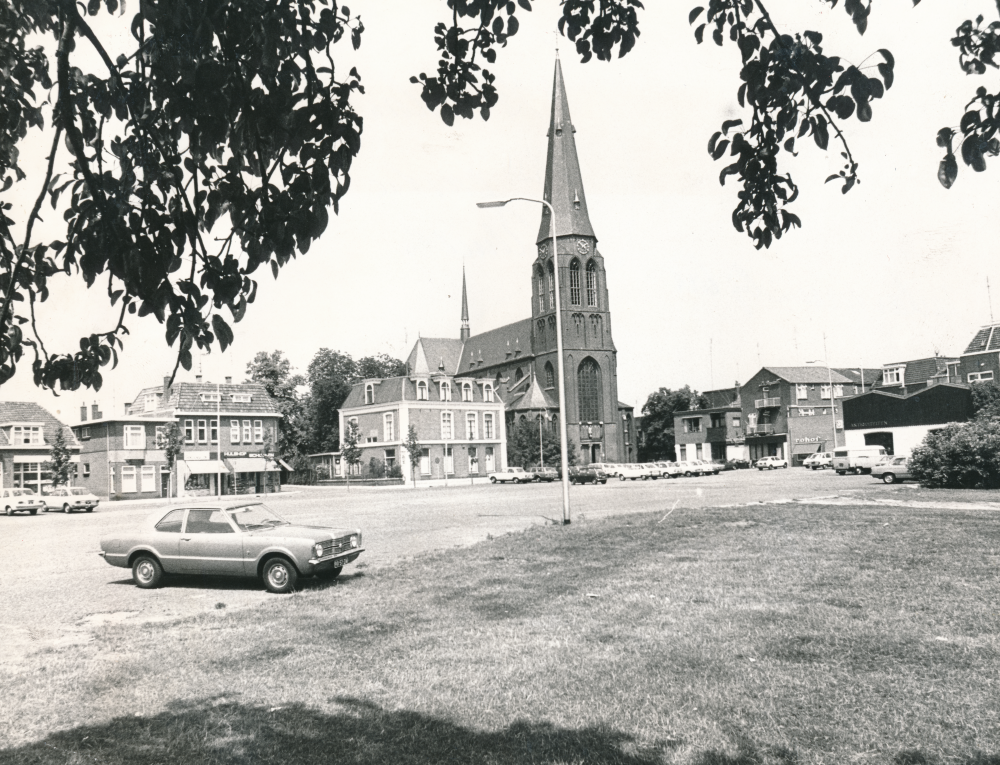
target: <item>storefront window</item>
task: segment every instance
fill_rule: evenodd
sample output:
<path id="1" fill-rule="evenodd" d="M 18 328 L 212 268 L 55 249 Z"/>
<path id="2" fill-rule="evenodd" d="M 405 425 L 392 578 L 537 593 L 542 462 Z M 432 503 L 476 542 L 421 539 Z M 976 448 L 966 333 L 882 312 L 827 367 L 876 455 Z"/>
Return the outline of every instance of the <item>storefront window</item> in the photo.
<path id="1" fill-rule="evenodd" d="M 30 463 L 14 463 L 13 487 L 31 489 L 37 494 L 41 494 L 43 489 L 51 486 L 51 473 L 44 468 L 45 463 L 34 462 Z"/>

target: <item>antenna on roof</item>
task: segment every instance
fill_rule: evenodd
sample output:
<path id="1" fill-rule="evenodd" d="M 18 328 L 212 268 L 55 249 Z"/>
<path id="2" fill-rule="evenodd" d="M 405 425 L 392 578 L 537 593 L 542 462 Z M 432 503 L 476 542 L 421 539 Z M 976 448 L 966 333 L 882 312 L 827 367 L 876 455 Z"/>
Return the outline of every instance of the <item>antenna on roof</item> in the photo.
<path id="1" fill-rule="evenodd" d="M 992 306 L 991 294 L 989 280 L 988 275 L 986 278 L 987 291 L 991 325 L 994 322 Z"/>

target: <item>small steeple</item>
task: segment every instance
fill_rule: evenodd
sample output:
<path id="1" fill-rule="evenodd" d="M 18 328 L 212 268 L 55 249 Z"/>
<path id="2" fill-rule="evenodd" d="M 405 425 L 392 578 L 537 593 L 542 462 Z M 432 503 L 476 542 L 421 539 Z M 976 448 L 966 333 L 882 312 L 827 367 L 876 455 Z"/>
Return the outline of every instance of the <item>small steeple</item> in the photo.
<path id="1" fill-rule="evenodd" d="M 555 67 L 545 180 L 543 198 L 553 206 L 556 216 L 558 237 L 575 235 L 596 238 L 589 219 L 574 135 L 575 129 L 572 124 L 560 63 L 557 52 Z M 551 239 L 550 215 L 547 207 L 543 207 L 542 217 L 537 243 Z"/>
<path id="2" fill-rule="evenodd" d="M 469 320 L 469 315 L 467 294 L 465 270 L 463 264 L 462 297 L 462 309 L 461 319 L 460 338 L 463 342 L 468 340 L 471 335 Z"/>

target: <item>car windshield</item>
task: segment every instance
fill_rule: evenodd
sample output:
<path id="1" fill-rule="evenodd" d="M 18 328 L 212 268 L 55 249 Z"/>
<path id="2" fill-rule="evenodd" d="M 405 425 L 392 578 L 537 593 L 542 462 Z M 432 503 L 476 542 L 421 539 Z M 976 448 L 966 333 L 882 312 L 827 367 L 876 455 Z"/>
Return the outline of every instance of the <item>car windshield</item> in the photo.
<path id="1" fill-rule="evenodd" d="M 240 529 L 246 531 L 290 524 L 263 504 L 253 504 L 225 510 L 235 522 Z"/>
<path id="2" fill-rule="evenodd" d="M 76 496 L 83 496 L 88 494 L 88 490 L 84 488 L 74 488 L 69 490 L 71 495 Z"/>
<path id="3" fill-rule="evenodd" d="M 29 489 L 17 489 L 12 492 L 12 496 L 33 496 L 34 492 Z"/>

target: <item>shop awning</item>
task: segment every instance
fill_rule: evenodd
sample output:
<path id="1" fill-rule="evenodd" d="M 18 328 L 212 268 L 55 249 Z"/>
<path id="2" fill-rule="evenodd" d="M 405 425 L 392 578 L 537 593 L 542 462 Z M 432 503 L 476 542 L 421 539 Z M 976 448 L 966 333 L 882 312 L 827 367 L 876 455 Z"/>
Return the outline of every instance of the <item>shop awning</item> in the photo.
<path id="1" fill-rule="evenodd" d="M 216 460 L 199 460 L 197 461 L 186 461 L 185 464 L 191 474 L 207 474 L 230 473 L 229 469 L 222 461 Z"/>
<path id="2" fill-rule="evenodd" d="M 294 470 L 288 463 L 283 460 L 279 458 L 277 462 L 280 466 L 286 470 L 295 472 Z"/>
<path id="3" fill-rule="evenodd" d="M 234 472 L 239 473 L 280 472 L 278 465 L 272 460 L 260 457 L 252 457 L 248 458 L 228 458 L 228 461 L 232 466 Z"/>
<path id="4" fill-rule="evenodd" d="M 797 444 L 793 446 L 792 453 L 795 454 L 806 454 L 815 453 L 821 450 L 822 444 L 820 443 L 810 443 L 806 444 Z"/>

